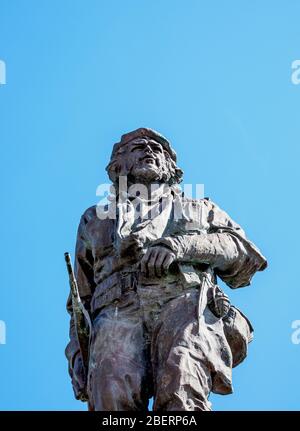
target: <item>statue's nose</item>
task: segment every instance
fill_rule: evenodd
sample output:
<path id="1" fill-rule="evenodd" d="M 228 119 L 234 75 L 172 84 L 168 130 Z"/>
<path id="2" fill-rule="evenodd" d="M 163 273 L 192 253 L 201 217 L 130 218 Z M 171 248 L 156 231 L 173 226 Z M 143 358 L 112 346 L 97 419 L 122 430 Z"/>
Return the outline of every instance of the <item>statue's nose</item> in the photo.
<path id="1" fill-rule="evenodd" d="M 149 154 L 153 153 L 153 150 L 152 149 L 148 144 L 145 149 L 146 154 L 147 153 L 151 153 Z"/>

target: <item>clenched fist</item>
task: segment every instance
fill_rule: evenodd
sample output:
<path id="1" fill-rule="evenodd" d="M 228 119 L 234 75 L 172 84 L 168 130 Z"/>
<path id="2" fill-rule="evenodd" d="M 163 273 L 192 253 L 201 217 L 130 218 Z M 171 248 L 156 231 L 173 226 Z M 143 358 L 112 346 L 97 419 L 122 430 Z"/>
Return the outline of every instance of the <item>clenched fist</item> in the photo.
<path id="1" fill-rule="evenodd" d="M 175 254 L 171 250 L 166 247 L 162 246 L 154 246 L 149 248 L 144 256 L 141 261 L 141 271 L 145 276 L 150 278 L 157 277 L 161 277 L 166 274 L 170 266 L 175 260 Z"/>

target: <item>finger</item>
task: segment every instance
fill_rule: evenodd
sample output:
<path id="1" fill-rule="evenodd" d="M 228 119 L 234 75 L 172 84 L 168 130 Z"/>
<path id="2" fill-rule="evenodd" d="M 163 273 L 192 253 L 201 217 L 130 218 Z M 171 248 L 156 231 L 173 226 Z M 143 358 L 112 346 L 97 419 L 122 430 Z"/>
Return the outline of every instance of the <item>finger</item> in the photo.
<path id="1" fill-rule="evenodd" d="M 158 255 L 158 250 L 154 248 L 152 251 L 150 258 L 148 261 L 148 274 L 149 278 L 151 278 L 155 277 L 155 265 L 156 259 Z"/>
<path id="2" fill-rule="evenodd" d="M 147 265 L 149 258 L 151 254 L 151 249 L 149 250 L 147 250 L 146 254 L 144 256 L 141 261 L 141 272 L 146 276 L 147 276 L 148 268 L 147 270 Z"/>
<path id="3" fill-rule="evenodd" d="M 224 309 L 223 311 L 223 306 L 219 301 L 217 304 L 217 312 L 219 317 L 222 317 L 223 315 Z"/>
<path id="4" fill-rule="evenodd" d="M 155 264 L 155 270 L 157 277 L 161 277 L 163 272 L 163 270 L 162 266 L 164 261 L 169 253 L 169 251 L 165 249 L 161 248 L 158 252 Z"/>
<path id="5" fill-rule="evenodd" d="M 224 315 L 227 315 L 229 311 L 230 307 L 230 302 L 229 300 L 225 302 L 224 305 Z"/>
<path id="6" fill-rule="evenodd" d="M 168 253 L 168 254 L 165 259 L 163 263 L 163 269 L 165 272 L 165 274 L 168 270 L 171 264 L 175 259 L 175 255 L 172 253 Z"/>

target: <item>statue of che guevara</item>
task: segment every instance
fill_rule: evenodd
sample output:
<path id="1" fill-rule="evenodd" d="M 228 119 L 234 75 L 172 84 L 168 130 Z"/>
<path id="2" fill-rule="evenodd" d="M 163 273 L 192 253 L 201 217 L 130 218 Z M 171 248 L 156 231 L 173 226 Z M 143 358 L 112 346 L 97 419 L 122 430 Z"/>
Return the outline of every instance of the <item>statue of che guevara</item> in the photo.
<path id="1" fill-rule="evenodd" d="M 88 362 L 84 364 L 74 314 L 71 294 L 67 306 L 70 316 L 70 341 L 66 349 L 70 374 L 76 398 L 88 401 L 89 409 L 100 411 L 123 411 L 130 410 L 147 411 L 149 398 L 153 397 L 153 411 L 184 411 L 211 410 L 211 404 L 208 400 L 210 392 L 229 395 L 232 391 L 232 369 L 244 360 L 253 331 L 251 324 L 241 311 L 231 304 L 228 297 L 217 284 L 218 277 L 233 289 L 249 285 L 253 275 L 267 267 L 266 260 L 255 245 L 247 239 L 241 227 L 208 198 L 194 199 L 185 197 L 178 187 L 183 174 L 176 161 L 176 154 L 167 139 L 153 129 L 141 128 L 122 136 L 121 141 L 114 145 L 107 171 L 113 185 L 109 204 L 92 206 L 85 211 L 81 218 L 78 230 L 75 257 L 75 272 L 80 300 L 90 316 L 91 327 L 88 343 Z"/>

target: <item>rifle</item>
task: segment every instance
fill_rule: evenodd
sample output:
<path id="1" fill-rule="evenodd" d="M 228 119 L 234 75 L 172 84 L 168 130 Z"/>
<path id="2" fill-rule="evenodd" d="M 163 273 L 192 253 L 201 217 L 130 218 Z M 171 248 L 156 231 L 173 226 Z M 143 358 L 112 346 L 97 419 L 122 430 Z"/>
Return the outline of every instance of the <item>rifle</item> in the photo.
<path id="1" fill-rule="evenodd" d="M 81 300 L 78 288 L 77 281 L 75 277 L 71 261 L 70 255 L 67 251 L 64 255 L 68 273 L 71 292 L 73 313 L 77 337 L 84 369 L 85 377 L 87 377 L 89 357 L 89 346 L 91 333 L 92 329 L 92 325 L 89 313 L 84 306 Z"/>

